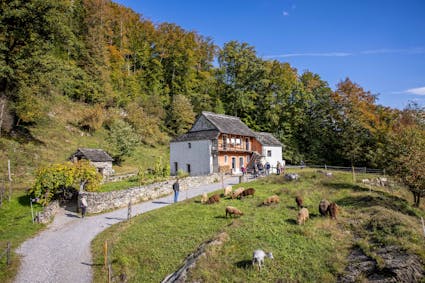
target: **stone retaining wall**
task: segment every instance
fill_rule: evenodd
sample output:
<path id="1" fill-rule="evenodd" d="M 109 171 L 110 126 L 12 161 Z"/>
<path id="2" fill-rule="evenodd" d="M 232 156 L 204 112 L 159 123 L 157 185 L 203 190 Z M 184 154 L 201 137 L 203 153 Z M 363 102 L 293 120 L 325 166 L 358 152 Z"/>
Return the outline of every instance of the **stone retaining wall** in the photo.
<path id="1" fill-rule="evenodd" d="M 162 182 L 139 187 L 131 188 L 124 190 L 100 193 L 94 192 L 85 192 L 88 204 L 87 213 L 98 213 L 109 210 L 128 206 L 129 202 L 134 203 L 158 198 L 172 193 L 172 185 L 175 181 L 175 178 Z M 216 174 L 211 175 L 205 176 L 187 177 L 179 181 L 180 185 L 180 190 L 182 191 L 205 184 L 208 184 L 221 181 L 220 175 Z M 81 194 L 79 197 L 79 204 L 80 202 Z"/>
<path id="2" fill-rule="evenodd" d="M 45 207 L 44 207 L 43 211 L 37 213 L 37 214 L 35 217 L 36 222 L 39 223 L 46 223 L 50 222 L 51 218 L 57 213 L 60 207 L 59 202 L 59 201 L 55 200 L 57 201 L 53 201 L 50 203 Z"/>

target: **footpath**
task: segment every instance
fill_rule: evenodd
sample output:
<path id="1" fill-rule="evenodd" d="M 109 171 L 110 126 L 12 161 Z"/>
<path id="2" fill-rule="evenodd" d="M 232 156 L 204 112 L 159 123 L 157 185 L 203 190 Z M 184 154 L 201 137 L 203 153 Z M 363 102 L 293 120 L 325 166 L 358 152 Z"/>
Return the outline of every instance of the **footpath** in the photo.
<path id="1" fill-rule="evenodd" d="M 59 282 L 64 283 L 78 283 L 92 282 L 92 261 L 90 248 L 91 242 L 97 235 L 110 226 L 119 222 L 127 220 L 128 208 L 123 208 L 108 213 L 100 214 L 86 217 L 82 219 L 79 214 L 67 211 L 63 209 L 56 215 L 52 223 L 43 231 L 33 238 L 26 241 L 17 249 L 17 253 L 21 256 L 21 265 L 14 282 L 21 283 L 27 282 L 35 283 L 48 282 L 55 283 Z M 163 207 L 173 203 L 173 195 L 168 196 L 133 205 L 132 208 L 132 216 Z M 199 186 L 196 188 L 180 191 L 179 201 L 185 200 L 191 198 L 220 189 L 222 186 L 222 182 Z M 238 177 L 229 177 L 224 180 L 224 186 L 238 184 Z"/>

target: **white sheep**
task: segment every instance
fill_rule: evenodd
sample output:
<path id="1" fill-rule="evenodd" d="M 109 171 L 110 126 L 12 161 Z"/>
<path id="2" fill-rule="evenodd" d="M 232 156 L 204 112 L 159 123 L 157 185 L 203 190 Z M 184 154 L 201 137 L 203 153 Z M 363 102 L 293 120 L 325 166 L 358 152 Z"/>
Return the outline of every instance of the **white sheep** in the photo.
<path id="1" fill-rule="evenodd" d="M 269 252 L 267 253 L 262 250 L 255 250 L 253 253 L 252 263 L 253 267 L 257 261 L 260 271 L 264 262 L 264 258 L 267 257 L 271 259 L 275 259 L 274 258 L 271 252 Z"/>
<path id="2" fill-rule="evenodd" d="M 228 185 L 230 186 L 226 186 L 224 190 L 224 196 L 226 196 L 226 197 L 231 195 L 232 193 L 232 186 Z"/>

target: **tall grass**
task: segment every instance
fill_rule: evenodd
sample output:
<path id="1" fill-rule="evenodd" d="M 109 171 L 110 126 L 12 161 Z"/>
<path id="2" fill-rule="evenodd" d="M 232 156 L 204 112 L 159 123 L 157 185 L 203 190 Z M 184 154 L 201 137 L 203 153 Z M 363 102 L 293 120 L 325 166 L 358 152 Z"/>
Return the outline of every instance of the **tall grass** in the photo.
<path id="1" fill-rule="evenodd" d="M 198 246 L 218 233 L 224 231 L 229 235 L 229 240 L 222 245 L 212 247 L 189 274 L 189 282 L 275 282 L 279 280 L 286 282 L 333 282 L 343 272 L 346 265 L 346 258 L 351 248 L 357 244 L 357 239 L 364 228 L 365 222 L 374 213 L 367 203 L 358 200 L 369 197 L 375 200 L 369 203 L 378 210 L 386 209 L 386 213 L 379 213 L 380 229 L 376 229 L 364 236 L 368 239 L 373 236 L 381 239 L 383 243 L 394 243 L 425 258 L 420 249 L 422 242 L 420 230 L 407 224 L 406 219 L 412 224 L 419 215 L 424 215 L 423 210 L 413 209 L 407 202 L 403 191 L 395 190 L 390 193 L 376 188 L 372 190 L 359 184 L 352 184 L 352 175 L 345 173 L 334 173 L 333 179 L 314 172 L 306 170 L 300 172 L 301 180 L 294 182 L 285 182 L 281 176 L 273 176 L 243 185 L 256 188 L 255 196 L 239 200 L 223 199 L 216 205 L 202 205 L 197 198 L 143 214 L 127 222 L 111 227 L 95 239 L 93 243 L 95 282 L 103 282 L 105 278 L 105 270 L 101 267 L 103 262 L 102 247 L 103 243 L 106 239 L 112 247 L 111 258 L 113 274 L 117 277 L 125 275 L 129 282 L 159 282 L 168 274 L 178 269 L 187 255 L 196 250 Z M 337 221 L 319 217 L 318 204 L 322 198 L 337 202 L 342 209 Z M 273 252 L 275 257 L 272 261 L 266 259 L 266 267 L 261 273 L 251 267 L 252 251 L 259 248 Z M 303 227 L 296 224 L 297 210 L 294 197 L 301 194 L 310 213 L 310 219 Z M 245 214 L 239 218 L 224 218 L 224 210 L 226 205 L 232 205 L 242 210 Z M 258 206 L 264 199 L 273 194 L 278 194 L 281 200 L 279 204 L 268 206 Z M 397 240 L 399 233 L 410 235 L 408 240 Z M 398 218 L 393 216 L 401 214 Z"/>

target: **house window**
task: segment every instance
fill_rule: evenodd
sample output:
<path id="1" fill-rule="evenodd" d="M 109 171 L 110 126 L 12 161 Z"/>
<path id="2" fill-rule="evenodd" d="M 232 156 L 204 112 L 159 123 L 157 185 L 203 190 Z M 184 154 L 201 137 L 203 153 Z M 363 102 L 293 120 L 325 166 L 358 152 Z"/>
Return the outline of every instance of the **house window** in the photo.
<path id="1" fill-rule="evenodd" d="M 242 167 L 244 167 L 244 158 L 243 157 L 239 157 L 239 165 L 240 169 Z"/>
<path id="2" fill-rule="evenodd" d="M 270 150 L 267 151 L 267 156 L 270 157 L 272 156 L 272 151 Z"/>
<path id="3" fill-rule="evenodd" d="M 241 145 L 241 139 L 240 138 L 236 138 L 236 145 Z"/>
<path id="4" fill-rule="evenodd" d="M 188 148 L 191 148 L 191 143 L 188 143 Z"/>
<path id="5" fill-rule="evenodd" d="M 246 150 L 250 150 L 250 145 L 249 140 L 247 137 L 245 140 L 245 148 Z M 248 160 L 247 162 L 249 162 Z"/>
<path id="6" fill-rule="evenodd" d="M 235 145 L 235 138 L 231 138 L 231 144 L 234 145 Z"/>
<path id="7" fill-rule="evenodd" d="M 191 173 L 191 168 L 190 164 L 187 164 L 187 173 L 191 174 L 189 173 Z"/>
<path id="8" fill-rule="evenodd" d="M 250 156 L 246 156 L 246 162 L 249 163 L 250 161 Z"/>
<path id="9" fill-rule="evenodd" d="M 226 154 L 224 157 L 224 163 L 227 164 L 228 162 L 228 157 Z"/>

